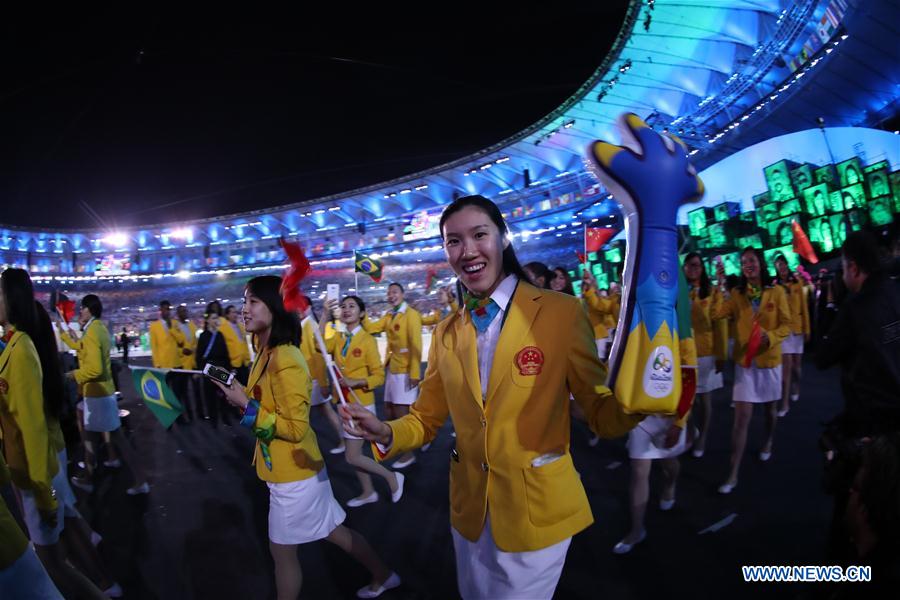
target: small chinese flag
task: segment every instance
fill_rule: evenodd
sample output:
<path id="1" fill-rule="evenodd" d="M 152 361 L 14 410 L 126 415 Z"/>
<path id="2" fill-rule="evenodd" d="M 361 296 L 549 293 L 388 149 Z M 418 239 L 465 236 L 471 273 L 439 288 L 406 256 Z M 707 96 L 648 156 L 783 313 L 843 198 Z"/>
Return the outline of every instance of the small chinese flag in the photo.
<path id="1" fill-rule="evenodd" d="M 758 321 L 754 320 L 750 336 L 748 341 L 747 350 L 742 362 L 743 368 L 748 369 L 751 367 L 753 360 L 758 353 L 761 345 L 762 332 Z"/>
<path id="2" fill-rule="evenodd" d="M 289 260 L 289 266 L 283 278 L 280 290 L 286 310 L 304 312 L 308 306 L 305 296 L 300 292 L 300 283 L 311 270 L 311 266 L 302 249 L 298 243 L 288 242 L 281 238 L 280 243 Z"/>
<path id="3" fill-rule="evenodd" d="M 585 249 L 587 253 L 596 252 L 612 238 L 615 232 L 612 228 L 597 228 L 592 227 L 586 228 L 585 237 Z"/>
<path id="4" fill-rule="evenodd" d="M 791 227 L 793 235 L 793 251 L 812 264 L 816 264 L 818 259 L 808 237 L 796 220 L 792 220 Z"/>
<path id="5" fill-rule="evenodd" d="M 578 259 L 581 264 L 586 264 L 587 259 L 586 258 L 585 254 L 581 253 L 582 252 L 575 251 L 576 255 Z"/>

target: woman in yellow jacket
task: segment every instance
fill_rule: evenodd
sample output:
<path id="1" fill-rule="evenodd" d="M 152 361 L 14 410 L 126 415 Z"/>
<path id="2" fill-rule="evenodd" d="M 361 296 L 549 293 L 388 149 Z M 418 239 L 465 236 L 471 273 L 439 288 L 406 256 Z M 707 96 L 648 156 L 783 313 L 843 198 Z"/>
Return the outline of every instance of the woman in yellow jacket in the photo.
<path id="1" fill-rule="evenodd" d="M 810 337 L 810 321 L 807 297 L 805 285 L 797 275 L 792 273 L 784 255 L 779 253 L 775 257 L 774 265 L 777 276 L 777 282 L 785 291 L 789 306 L 791 317 L 791 333 L 782 343 L 782 370 L 783 376 L 781 404 L 778 416 L 782 417 L 786 415 L 790 408 L 790 402 L 798 400 L 799 394 L 802 358 L 805 343 Z"/>
<path id="2" fill-rule="evenodd" d="M 339 418 L 331 404 L 329 378 L 324 360 L 317 346 L 314 333 L 312 306 L 311 300 L 306 297 L 309 306 L 304 314 L 301 323 L 302 331 L 301 340 L 301 351 L 309 369 L 312 381 L 311 400 L 311 408 L 319 411 L 333 429 L 337 437 L 338 445 L 330 450 L 331 454 L 342 454 L 346 449 L 343 439 L 343 432 Z M 334 332 L 326 321 L 326 332 L 322 338 L 326 340 L 334 336 Z"/>
<path id="3" fill-rule="evenodd" d="M 440 323 L 435 331 L 418 400 L 405 417 L 384 424 L 364 408 L 353 404 L 339 407 L 347 432 L 373 441 L 382 461 L 432 441 L 449 414 L 458 435 L 450 464 L 450 516 L 460 594 L 464 598 L 551 598 L 559 579 L 572 536 L 593 523 L 590 505 L 570 454 L 570 392 L 583 409 L 592 430 L 604 437 L 624 436 L 642 417 L 624 415 L 611 391 L 602 384 L 607 372 L 598 357 L 589 321 L 576 298 L 537 288 L 528 282 L 507 236 L 508 230 L 497 205 L 482 196 L 459 197 L 444 210 L 439 224 L 447 260 L 466 292 L 465 309 Z"/>
<path id="4" fill-rule="evenodd" d="M 711 393 L 723 387 L 722 365 L 727 358 L 727 320 L 712 320 L 712 311 L 720 292 L 712 285 L 699 254 L 693 252 L 684 257 L 683 268 L 685 278 L 690 287 L 691 313 L 691 325 L 698 358 L 697 388 L 696 393 L 702 407 L 700 411 L 699 435 L 692 448 L 692 454 L 696 459 L 703 456 L 710 425 L 712 408 Z"/>
<path id="5" fill-rule="evenodd" d="M 122 432 L 110 360 L 111 338 L 105 325 L 99 320 L 102 315 L 103 307 L 98 295 L 90 294 L 82 297 L 80 318 L 86 322 L 81 340 L 81 358 L 78 369 L 66 374 L 81 387 L 84 400 L 83 423 L 85 432 L 109 433 L 111 442 L 134 477 L 134 484 L 125 491 L 129 495 L 147 494 L 150 487 L 136 451 Z M 86 476 L 73 476 L 72 484 L 88 492 L 93 491 L 92 479 L 93 467 L 86 461 Z"/>
<path id="6" fill-rule="evenodd" d="M 0 341 L 0 436 L 6 463 L 9 467 L 12 481 L 20 495 L 23 517 L 38 556 L 58 588 L 68 597 L 103 598 L 101 591 L 68 563 L 60 537 L 64 524 L 64 507 L 52 482 L 60 470 L 57 455 L 48 421 L 59 409 L 60 396 L 45 395 L 45 385 L 49 392 L 52 381 L 49 369 L 45 380 L 43 365 L 52 358 L 50 354 L 40 355 L 33 341 L 40 335 L 32 282 L 25 270 L 12 268 L 4 271 L 0 277 L 0 324 L 4 333 Z M 8 542 L 0 539 L 0 547 Z"/>
<path id="7" fill-rule="evenodd" d="M 374 338 L 361 327 L 361 320 L 365 313 L 365 306 L 362 300 L 355 296 L 346 296 L 340 303 L 340 319 L 347 329 L 326 341 L 326 347 L 344 380 L 345 401 L 358 403 L 375 415 L 375 401 L 374 390 L 384 383 L 385 374 Z M 399 501 L 403 493 L 404 475 L 389 470 L 362 453 L 363 439 L 344 432 L 347 462 L 355 468 L 362 490 L 361 494 L 346 503 L 352 508 L 376 502 L 379 498 L 372 485 L 371 473 L 380 476 L 388 483 L 394 504 Z M 326 300 L 325 309 L 330 313 L 338 308 L 337 300 Z M 325 326 L 324 320 L 319 326 L 324 336 Z M 331 394 L 337 398 L 337 389 Z"/>
<path id="8" fill-rule="evenodd" d="M 242 410 L 241 424 L 252 429 L 257 439 L 254 460 L 258 477 L 267 483 L 270 492 L 269 523 L 270 550 L 274 559 L 277 596 L 279 600 L 294 600 L 299 595 L 302 577 L 296 545 L 322 539 L 334 543 L 364 565 L 372 575 L 372 584 L 359 590 L 358 597 L 371 598 L 401 584 L 399 577 L 390 571 L 360 534 L 342 525 L 346 515 L 334 498 L 326 470 L 309 417 L 311 383 L 308 368 L 300 350 L 301 326 L 296 315 L 285 310 L 280 294 L 281 278 L 274 276 L 263 276 L 250 279 L 245 290 L 243 314 L 246 330 L 254 336 L 258 350 L 246 387 L 233 384 L 226 386 L 214 380 L 229 402 Z"/>
<path id="9" fill-rule="evenodd" d="M 764 285 L 765 260 L 761 250 L 747 247 L 740 255 L 742 274 L 741 283 L 730 292 L 726 290 L 717 298 L 713 312 L 713 319 L 732 318 L 736 324 L 736 335 L 734 348 L 735 380 L 733 388 L 734 415 L 729 476 L 719 488 L 719 493 L 728 494 L 737 486 L 740 465 L 745 449 L 748 430 L 754 404 L 764 404 L 766 408 L 766 437 L 758 457 L 764 462 L 771 458 L 777 417 L 777 402 L 781 396 L 782 379 L 781 366 L 781 343 L 790 333 L 790 315 L 786 297 L 781 286 Z M 759 345 L 755 356 L 747 356 L 754 337 L 754 329 L 759 326 Z M 720 291 L 724 289 L 725 281 L 724 267 L 717 265 Z"/>
<path id="10" fill-rule="evenodd" d="M 582 279 L 582 298 L 592 325 L 598 354 L 601 360 L 606 360 L 608 347 L 611 341 L 610 330 L 608 325 L 614 309 L 615 300 L 601 293 L 597 288 L 597 283 L 595 278 L 589 270 L 585 269 Z"/>
<path id="11" fill-rule="evenodd" d="M 438 290 L 438 301 L 441 307 L 433 311 L 427 315 L 422 315 L 422 326 L 434 326 L 458 310 L 459 306 L 452 292 L 449 287 L 443 287 Z"/>
<path id="12" fill-rule="evenodd" d="M 421 377 L 422 329 L 422 319 L 420 313 L 405 302 L 403 285 L 395 282 L 388 285 L 387 300 L 393 309 L 376 321 L 363 320 L 363 328 L 371 334 L 385 332 L 387 339 L 387 349 L 385 362 L 386 376 L 384 392 L 385 412 L 387 417 L 393 419 L 400 418 L 409 413 L 409 406 L 415 402 Z M 414 463 L 416 457 L 410 452 L 398 458 L 394 464 L 394 468 L 402 469 Z"/>

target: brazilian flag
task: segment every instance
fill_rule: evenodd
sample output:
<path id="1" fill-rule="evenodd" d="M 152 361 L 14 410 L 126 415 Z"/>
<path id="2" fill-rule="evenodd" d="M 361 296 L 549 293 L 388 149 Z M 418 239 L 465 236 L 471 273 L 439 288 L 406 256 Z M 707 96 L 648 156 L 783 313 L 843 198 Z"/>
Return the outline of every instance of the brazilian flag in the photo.
<path id="1" fill-rule="evenodd" d="M 376 283 L 380 282 L 383 274 L 381 262 L 370 257 L 358 251 L 354 251 L 355 268 L 355 272 L 359 272 L 369 276 Z"/>
<path id="2" fill-rule="evenodd" d="M 132 375 L 134 384 L 147 406 L 165 428 L 169 428 L 172 423 L 185 411 L 172 391 L 165 382 L 165 373 L 162 371 L 146 369 L 132 369 Z"/>

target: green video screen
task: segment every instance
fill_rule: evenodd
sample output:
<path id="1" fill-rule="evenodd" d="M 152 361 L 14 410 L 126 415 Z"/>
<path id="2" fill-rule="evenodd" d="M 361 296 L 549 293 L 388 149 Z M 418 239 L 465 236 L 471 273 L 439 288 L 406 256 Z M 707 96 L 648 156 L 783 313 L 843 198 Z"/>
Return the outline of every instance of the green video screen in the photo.
<path id="1" fill-rule="evenodd" d="M 769 240 L 769 246 L 780 246 L 793 243 L 793 232 L 791 226 L 791 222 L 798 217 L 794 216 L 785 217 L 768 222 Z"/>
<path id="2" fill-rule="evenodd" d="M 737 246 L 742 250 L 748 247 L 752 247 L 756 248 L 763 249 L 763 243 L 760 234 L 755 234 L 747 236 L 737 238 Z"/>
<path id="3" fill-rule="evenodd" d="M 863 168 L 863 172 L 866 174 L 881 170 L 889 170 L 890 168 L 889 162 L 887 160 L 884 160 L 868 165 Z"/>
<path id="4" fill-rule="evenodd" d="M 814 183 L 812 168 L 808 164 L 804 164 L 792 170 L 791 169 L 790 174 L 792 182 L 796 191 L 800 193 Z"/>
<path id="5" fill-rule="evenodd" d="M 771 200 L 768 192 L 763 192 L 765 193 L 757 194 L 752 196 L 754 207 L 757 208 L 761 205 L 769 203 Z"/>
<path id="6" fill-rule="evenodd" d="M 875 226 L 881 226 L 893 223 L 894 220 L 892 212 L 892 198 L 889 196 L 884 196 L 871 199 L 868 204 L 868 213 L 871 224 Z"/>
<path id="7" fill-rule="evenodd" d="M 756 213 L 757 217 L 757 222 L 760 227 L 766 228 L 769 222 L 779 218 L 780 214 L 779 209 L 779 204 L 776 202 L 772 202 L 760 205 L 757 209 Z"/>
<path id="8" fill-rule="evenodd" d="M 764 173 L 771 199 L 777 202 L 783 202 L 794 198 L 795 196 L 789 173 L 789 167 L 786 160 L 783 160 L 764 168 Z"/>
<path id="9" fill-rule="evenodd" d="M 823 216 L 828 210 L 829 199 L 828 184 L 819 184 L 808 188 L 804 192 L 804 196 L 806 212 L 811 216 Z"/>
<path id="10" fill-rule="evenodd" d="M 849 233 L 861 230 L 864 219 L 862 211 L 855 210 L 837 214 L 829 217 L 834 250 L 842 247 Z"/>
<path id="11" fill-rule="evenodd" d="M 795 253 L 790 245 L 773 248 L 768 250 L 764 250 L 764 254 L 767 270 L 770 276 L 774 277 L 776 274 L 774 263 L 776 258 L 779 254 L 783 254 L 791 271 L 795 271 L 800 264 L 800 257 Z"/>
<path id="12" fill-rule="evenodd" d="M 850 210 L 856 208 L 864 208 L 866 204 L 866 198 L 864 189 L 862 183 L 857 183 L 857 184 L 846 187 L 841 190 L 842 199 L 843 205 L 845 210 Z"/>
<path id="13" fill-rule="evenodd" d="M 893 208 L 895 213 L 900 213 L 900 171 L 896 171 L 891 173 L 889 178 L 893 193 Z"/>
<path id="14" fill-rule="evenodd" d="M 793 199 L 786 201 L 779 204 L 779 216 L 787 216 L 801 212 L 801 205 L 799 199 Z"/>
<path id="15" fill-rule="evenodd" d="M 888 181 L 888 174 L 886 169 L 883 169 L 870 172 L 866 174 L 866 181 L 869 192 L 868 197 L 871 198 L 876 198 L 891 195 L 891 190 Z"/>
<path id="16" fill-rule="evenodd" d="M 714 248 L 720 248 L 732 245 L 730 237 L 727 233 L 726 227 L 726 223 L 713 223 L 707 227 L 709 243 L 709 247 Z"/>
<path id="17" fill-rule="evenodd" d="M 740 259 L 740 252 L 734 252 L 722 255 L 721 254 L 724 270 L 726 275 L 733 275 L 740 276 L 741 274 Z"/>
<path id="18" fill-rule="evenodd" d="M 688 216 L 689 230 L 692 235 L 697 236 L 702 234 L 707 225 L 706 210 L 705 208 L 698 208 L 688 212 Z"/>
<path id="19" fill-rule="evenodd" d="M 617 246 L 604 252 L 604 257 L 607 262 L 614 263 L 618 263 L 622 262 L 622 252 L 621 247 Z"/>
<path id="20" fill-rule="evenodd" d="M 836 190 L 829 193 L 828 198 L 829 212 L 834 213 L 844 212 L 843 199 L 843 195 L 840 190 Z"/>
<path id="21" fill-rule="evenodd" d="M 835 244 L 835 238 L 830 217 L 825 216 L 809 220 L 808 229 L 808 236 L 811 242 L 814 243 L 819 251 L 825 253 L 830 253 L 837 247 Z"/>
<path id="22" fill-rule="evenodd" d="M 727 221 L 730 217 L 727 205 L 721 204 L 717 205 L 713 208 L 714 214 L 714 220 L 717 222 L 722 222 Z"/>
<path id="23" fill-rule="evenodd" d="M 819 184 L 823 183 L 828 184 L 833 187 L 840 187 L 835 185 L 837 181 L 836 172 L 834 166 L 829 164 L 818 168 L 814 170 L 814 183 Z"/>
<path id="24" fill-rule="evenodd" d="M 840 179 L 840 185 L 842 188 L 862 183 L 862 169 L 858 158 L 854 157 L 845 161 L 838 163 L 837 168 Z"/>

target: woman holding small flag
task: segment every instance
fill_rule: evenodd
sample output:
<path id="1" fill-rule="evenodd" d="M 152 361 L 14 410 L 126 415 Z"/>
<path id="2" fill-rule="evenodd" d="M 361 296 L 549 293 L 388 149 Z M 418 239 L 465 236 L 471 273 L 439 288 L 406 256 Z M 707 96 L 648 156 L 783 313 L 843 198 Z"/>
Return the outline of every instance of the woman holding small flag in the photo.
<path id="1" fill-rule="evenodd" d="M 302 577 L 296 545 L 324 539 L 341 548 L 366 567 L 373 577 L 371 583 L 357 592 L 358 597 L 375 598 L 386 590 L 400 585 L 400 578 L 388 569 L 361 534 L 341 525 L 347 515 L 334 498 L 316 436 L 309 423 L 311 382 L 307 366 L 300 349 L 301 327 L 297 315 L 287 310 L 280 294 L 282 279 L 276 276 L 261 276 L 250 280 L 245 288 L 243 314 L 246 330 L 254 336 L 258 352 L 245 387 L 233 383 L 228 387 L 214 380 L 229 402 L 242 410 L 241 424 L 251 429 L 257 438 L 254 460 L 258 477 L 267 483 L 270 492 L 269 523 L 270 550 L 275 563 L 277 599 L 294 600 L 300 592 Z"/>
<path id="2" fill-rule="evenodd" d="M 592 429 L 607 438 L 623 435 L 642 419 L 624 414 L 609 389 L 602 385 L 607 373 L 597 356 L 590 325 L 576 298 L 539 289 L 529 283 L 509 240 L 507 227 L 496 204 L 479 195 L 456 199 L 442 212 L 440 226 L 446 257 L 465 291 L 465 309 L 442 321 L 435 331 L 420 395 L 407 416 L 384 424 L 363 407 L 351 404 L 339 407 L 348 433 L 373 441 L 381 461 L 432 441 L 449 414 L 458 435 L 450 459 L 450 513 L 460 595 L 464 598 L 550 598 L 555 590 L 572 536 L 590 525 L 594 518 L 570 454 L 569 393 L 582 407 Z"/>
<path id="3" fill-rule="evenodd" d="M 422 324 L 425 326 L 432 326 L 436 325 L 442 320 L 458 310 L 459 306 L 450 288 L 448 287 L 443 287 L 438 290 L 438 301 L 441 308 L 433 311 L 428 315 L 422 315 Z"/>
<path id="4" fill-rule="evenodd" d="M 778 408 L 776 402 L 781 398 L 782 386 L 781 343 L 790 333 L 791 318 L 787 299 L 781 286 L 764 285 L 763 281 L 765 262 L 762 251 L 749 246 L 740 255 L 742 274 L 740 284 L 730 292 L 725 287 L 725 273 L 721 262 L 717 263 L 717 273 L 721 295 L 716 298 L 712 313 L 713 319 L 731 318 L 737 323 L 734 350 L 735 380 L 733 388 L 734 416 L 731 450 L 730 471 L 725 483 L 718 488 L 720 494 L 729 494 L 737 485 L 740 465 L 744 452 L 754 403 L 766 406 L 766 439 L 758 456 L 763 463 L 771 458 Z"/>
<path id="5" fill-rule="evenodd" d="M 404 288 L 400 283 L 394 282 L 388 286 L 387 299 L 392 309 L 377 321 L 363 320 L 363 328 L 371 334 L 385 332 L 387 339 L 387 349 L 385 363 L 386 373 L 384 395 L 386 417 L 397 420 L 409 413 L 409 406 L 416 401 L 421 373 L 422 329 L 422 318 L 420 313 L 406 303 L 404 296 Z M 398 458 L 393 468 L 401 469 L 413 464 L 417 458 L 409 452 Z"/>
<path id="6" fill-rule="evenodd" d="M 782 343 L 782 363 L 783 379 L 781 405 L 778 413 L 779 417 L 786 416 L 790 408 L 790 402 L 799 400 L 799 396 L 802 356 L 804 348 L 804 343 L 810 339 L 810 321 L 806 288 L 800 276 L 791 272 L 785 256 L 780 253 L 775 256 L 776 281 L 784 290 L 788 301 L 791 317 L 791 333 Z"/>
<path id="7" fill-rule="evenodd" d="M 338 333 L 326 341 L 326 347 L 343 379 L 344 395 L 347 402 L 353 402 L 364 407 L 375 415 L 375 403 L 374 390 L 384 383 L 385 374 L 374 338 L 361 327 L 361 320 L 365 314 L 365 306 L 362 300 L 355 296 L 346 296 L 340 303 L 340 319 L 347 331 Z M 363 438 L 344 433 L 347 462 L 355 468 L 362 490 L 360 495 L 348 501 L 347 506 L 354 508 L 379 501 L 379 496 L 373 487 L 370 474 L 378 475 L 388 483 L 394 504 L 399 501 L 403 492 L 404 477 L 402 473 L 390 471 L 362 453 Z M 332 312 L 338 307 L 337 300 L 331 299 L 325 301 L 325 311 Z M 320 330 L 324 338 L 326 323 L 324 319 L 320 324 Z M 332 396 L 338 396 L 336 390 Z"/>

